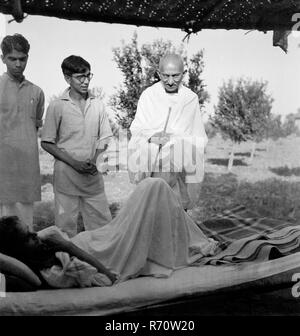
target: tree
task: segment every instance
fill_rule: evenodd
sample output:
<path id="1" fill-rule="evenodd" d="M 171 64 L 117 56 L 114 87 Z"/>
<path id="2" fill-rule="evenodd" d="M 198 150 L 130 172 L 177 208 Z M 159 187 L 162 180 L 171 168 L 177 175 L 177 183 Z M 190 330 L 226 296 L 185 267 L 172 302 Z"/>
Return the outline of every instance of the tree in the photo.
<path id="1" fill-rule="evenodd" d="M 299 114 L 296 113 L 296 114 L 291 113 L 287 115 L 283 124 L 282 125 L 282 136 L 285 137 L 290 136 L 288 135 L 294 134 L 298 135 L 299 133 L 299 129 L 296 124 L 295 119 L 296 121 L 295 117 Z"/>
<path id="2" fill-rule="evenodd" d="M 188 72 L 188 81 L 187 86 L 198 95 L 199 100 L 200 108 L 203 108 L 205 103 L 209 100 L 209 95 L 207 91 L 205 89 L 206 85 L 204 83 L 203 79 L 201 78 L 204 67 L 203 54 L 203 50 L 199 50 L 195 55 L 193 55 L 189 61 Z"/>
<path id="3" fill-rule="evenodd" d="M 101 87 L 95 86 L 97 87 L 93 87 L 89 90 L 92 95 L 97 98 L 101 100 L 103 100 L 105 96 L 105 94 L 103 88 Z"/>
<path id="4" fill-rule="evenodd" d="M 288 114 L 285 118 L 284 122 L 281 121 L 281 115 L 271 115 L 270 119 L 268 123 L 268 127 L 266 131 L 266 138 L 274 140 L 276 140 L 280 138 L 286 137 L 292 134 L 294 134 L 298 136 L 300 135 L 300 131 L 296 123 L 296 121 L 299 115 L 299 112 L 294 114 L 292 113 Z"/>
<path id="5" fill-rule="evenodd" d="M 219 97 L 218 104 L 215 108 L 214 116 L 211 119 L 213 125 L 219 129 L 224 137 L 230 138 L 233 143 L 233 147 L 231 153 L 227 169 L 231 170 L 233 164 L 234 152 L 234 144 L 239 143 L 243 141 L 252 140 L 254 144 L 259 141 L 265 136 L 270 118 L 273 100 L 266 92 L 267 86 L 267 82 L 261 81 L 253 81 L 249 79 L 239 78 L 236 82 L 230 80 L 222 85 L 219 90 Z M 253 146 L 251 157 L 255 156 L 254 155 L 255 146 Z"/>
<path id="6" fill-rule="evenodd" d="M 212 124 L 211 120 L 209 120 L 204 124 L 206 133 L 208 138 L 210 139 L 214 138 L 217 134 L 217 130 L 218 131 L 216 127 Z"/>
<path id="7" fill-rule="evenodd" d="M 204 68 L 203 55 L 202 50 L 192 56 L 189 62 L 184 51 L 183 45 L 176 47 L 172 45 L 171 41 L 156 40 L 151 43 L 142 44 L 139 49 L 137 38 L 137 33 L 135 32 L 131 40 L 128 44 L 123 43 L 121 47 L 113 48 L 114 59 L 123 76 L 123 83 L 118 87 L 116 92 L 110 97 L 110 104 L 115 113 L 117 123 L 123 128 L 128 130 L 135 116 L 138 101 L 142 92 L 147 88 L 159 80 L 156 71 L 161 57 L 169 52 L 174 52 L 180 54 L 183 58 L 184 63 L 188 70 L 188 82 L 184 83 L 199 95 L 200 108 L 207 101 L 208 97 L 203 81 L 200 77 Z"/>
<path id="8" fill-rule="evenodd" d="M 282 126 L 281 115 L 275 115 L 271 114 L 266 131 L 266 138 L 269 139 L 276 140 L 283 136 L 283 131 Z"/>

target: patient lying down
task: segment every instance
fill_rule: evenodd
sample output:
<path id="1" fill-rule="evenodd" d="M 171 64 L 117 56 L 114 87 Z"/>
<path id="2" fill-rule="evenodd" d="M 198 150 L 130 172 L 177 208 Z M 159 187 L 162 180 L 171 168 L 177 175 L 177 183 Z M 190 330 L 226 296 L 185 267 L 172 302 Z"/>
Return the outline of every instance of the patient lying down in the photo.
<path id="1" fill-rule="evenodd" d="M 31 232 L 25 224 L 19 221 L 17 217 L 4 217 L 0 219 L 0 272 L 8 275 L 6 279 L 13 279 L 15 275 L 23 274 L 22 280 L 28 281 L 38 287 L 59 288 L 97 286 L 106 286 L 140 276 L 168 277 L 174 270 L 192 265 L 204 256 L 214 255 L 217 249 L 217 242 L 205 236 L 183 209 L 177 196 L 165 181 L 159 178 L 147 178 L 139 184 L 119 213 L 108 225 L 92 231 L 84 231 L 70 239 L 55 226 L 42 230 L 38 234 Z M 10 260 L 14 260 L 15 264 L 11 266 Z"/>

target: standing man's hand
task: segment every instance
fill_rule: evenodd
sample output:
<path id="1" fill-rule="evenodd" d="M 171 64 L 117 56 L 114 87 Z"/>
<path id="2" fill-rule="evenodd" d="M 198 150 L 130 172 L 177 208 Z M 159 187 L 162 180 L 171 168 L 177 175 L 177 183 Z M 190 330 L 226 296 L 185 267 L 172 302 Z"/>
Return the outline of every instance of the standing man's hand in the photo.
<path id="1" fill-rule="evenodd" d="M 62 161 L 70 166 L 76 171 L 81 174 L 86 174 L 97 175 L 98 171 L 95 163 L 96 159 L 94 160 L 90 160 L 90 159 L 83 161 L 77 160 L 75 159 L 70 155 L 66 152 L 58 148 L 56 144 L 44 141 L 42 141 L 41 144 L 42 148 L 46 151 L 52 155 L 58 160 Z"/>
<path id="2" fill-rule="evenodd" d="M 163 146 L 168 142 L 170 141 L 170 134 L 162 131 L 163 132 L 157 132 L 153 135 L 152 135 L 150 139 L 149 139 L 151 143 L 153 143 L 159 146 L 159 145 Z"/>
<path id="3" fill-rule="evenodd" d="M 89 169 L 90 170 L 90 174 L 92 175 L 96 175 L 98 174 L 98 170 L 96 165 L 95 162 L 92 161 L 88 159 L 86 162 L 86 166 L 88 170 Z"/>
<path id="4" fill-rule="evenodd" d="M 74 160 L 72 166 L 78 173 L 82 174 L 86 174 L 97 175 L 98 173 L 98 171 L 96 165 L 90 160 L 82 161 Z"/>

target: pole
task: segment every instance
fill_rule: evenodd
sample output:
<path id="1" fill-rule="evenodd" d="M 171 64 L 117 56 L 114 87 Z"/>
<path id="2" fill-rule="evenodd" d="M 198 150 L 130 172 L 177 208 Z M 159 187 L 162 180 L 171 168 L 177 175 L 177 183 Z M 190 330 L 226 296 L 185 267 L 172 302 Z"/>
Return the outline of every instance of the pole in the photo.
<path id="1" fill-rule="evenodd" d="M 157 162 L 158 156 L 162 147 L 162 146 L 160 143 L 159 146 L 155 159 L 150 176 L 152 177 L 154 172 L 153 169 L 154 171 Z M 164 135 L 166 133 L 167 125 L 168 125 L 169 119 L 171 112 L 171 107 L 169 107 L 168 113 L 165 123 L 163 131 Z"/>

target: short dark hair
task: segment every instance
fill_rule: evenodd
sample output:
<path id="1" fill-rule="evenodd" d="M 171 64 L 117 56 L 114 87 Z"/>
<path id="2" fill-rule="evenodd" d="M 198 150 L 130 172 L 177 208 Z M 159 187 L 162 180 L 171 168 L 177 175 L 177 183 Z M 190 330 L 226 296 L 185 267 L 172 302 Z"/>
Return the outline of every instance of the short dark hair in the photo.
<path id="1" fill-rule="evenodd" d="M 14 50 L 25 53 L 27 56 L 28 54 L 30 49 L 30 45 L 28 41 L 23 35 L 19 34 L 15 34 L 13 35 L 8 35 L 4 37 L 1 43 L 1 48 L 3 56 L 4 56 L 10 53 Z"/>
<path id="2" fill-rule="evenodd" d="M 74 74 L 75 73 L 82 73 L 86 71 L 91 69 L 91 67 L 90 65 L 86 60 L 79 56 L 72 55 L 64 59 L 61 65 L 62 71 L 64 75 L 70 76 Z"/>
<path id="3" fill-rule="evenodd" d="M 16 216 L 7 216 L 0 218 L 0 253 L 6 254 L 8 255 L 12 255 L 15 249 L 15 247 L 19 245 L 20 241 L 19 231 L 17 227 L 18 221 L 19 223 L 19 218 Z M 16 244 L 12 244 L 13 241 Z"/>
<path id="4" fill-rule="evenodd" d="M 20 234 L 20 230 L 17 225 L 20 221 L 17 216 L 6 216 L 1 218 L 0 219 L 0 252 L 11 257 L 18 259 L 24 263 L 35 272 L 37 272 L 42 269 L 51 267 L 53 264 L 53 258 L 55 258 L 54 250 L 46 244 L 42 242 L 31 250 L 26 245 L 26 238 L 24 239 L 24 235 Z"/>

